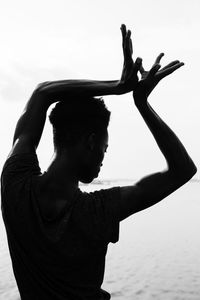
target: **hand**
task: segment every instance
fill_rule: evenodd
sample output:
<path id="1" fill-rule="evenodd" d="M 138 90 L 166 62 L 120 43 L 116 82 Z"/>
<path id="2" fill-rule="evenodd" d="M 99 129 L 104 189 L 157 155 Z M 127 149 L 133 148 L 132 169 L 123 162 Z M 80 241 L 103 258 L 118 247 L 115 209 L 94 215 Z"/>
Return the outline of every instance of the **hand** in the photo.
<path id="1" fill-rule="evenodd" d="M 137 58 L 135 62 L 135 64 L 132 58 L 133 51 L 132 47 L 131 32 L 130 30 L 127 31 L 126 27 L 123 23 L 121 26 L 122 40 L 123 53 L 124 59 L 124 63 L 121 78 L 118 84 L 118 93 L 121 94 L 129 92 L 133 90 L 137 84 L 138 82 L 138 78 L 137 73 L 140 68 L 142 60 L 141 58 Z"/>
<path id="2" fill-rule="evenodd" d="M 147 98 L 159 82 L 161 80 L 165 77 L 169 75 L 179 68 L 185 64 L 177 60 L 173 61 L 161 69 L 160 61 L 161 59 L 164 55 L 164 53 L 162 53 L 156 58 L 155 62 L 152 67 L 149 71 L 145 71 L 141 62 L 140 71 L 141 75 L 141 79 L 138 83 L 137 86 L 134 91 L 133 94 L 135 100 L 142 97 L 147 99 Z"/>

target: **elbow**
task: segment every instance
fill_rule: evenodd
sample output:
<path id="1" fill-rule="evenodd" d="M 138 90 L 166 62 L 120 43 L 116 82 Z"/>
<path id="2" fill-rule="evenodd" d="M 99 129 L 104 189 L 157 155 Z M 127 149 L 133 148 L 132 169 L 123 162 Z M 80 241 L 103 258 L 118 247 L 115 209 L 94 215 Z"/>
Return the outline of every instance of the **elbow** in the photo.
<path id="1" fill-rule="evenodd" d="M 36 86 L 36 87 L 33 93 L 35 96 L 36 94 L 38 98 L 39 97 L 46 98 L 46 97 L 48 94 L 48 89 L 50 82 L 48 81 L 40 83 Z"/>
<path id="2" fill-rule="evenodd" d="M 44 81 L 46 82 L 42 82 L 37 85 L 35 90 L 38 92 L 45 90 L 45 89 L 50 83 L 50 81 Z"/>
<path id="3" fill-rule="evenodd" d="M 192 162 L 193 163 L 189 163 L 191 164 L 185 167 L 179 168 L 178 170 L 174 170 L 172 171 L 173 175 L 176 179 L 177 180 L 179 181 L 181 185 L 185 184 L 187 182 L 192 179 L 193 176 L 197 173 L 197 169 L 196 165 Z"/>
<path id="4" fill-rule="evenodd" d="M 193 166 L 186 171 L 188 172 L 185 172 L 185 176 L 188 178 L 188 182 L 191 178 L 192 180 L 192 178 L 197 172 L 197 168 L 195 164 L 193 164 Z"/>

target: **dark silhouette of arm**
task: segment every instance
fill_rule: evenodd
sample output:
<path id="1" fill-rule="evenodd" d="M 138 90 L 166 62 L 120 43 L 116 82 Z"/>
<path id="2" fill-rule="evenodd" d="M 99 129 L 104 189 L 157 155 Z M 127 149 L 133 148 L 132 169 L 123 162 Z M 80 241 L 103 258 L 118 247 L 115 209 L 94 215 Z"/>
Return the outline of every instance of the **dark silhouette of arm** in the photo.
<path id="1" fill-rule="evenodd" d="M 191 159 L 186 150 L 181 142 L 175 134 L 163 120 L 161 119 L 148 102 L 145 103 L 137 104 L 137 108 L 144 120 L 154 137 L 160 149 L 166 160 L 169 172 L 176 174 L 179 176 L 190 177 L 191 173 L 193 173 L 194 168 L 194 164 Z"/>
<path id="2" fill-rule="evenodd" d="M 46 82 L 41 84 L 36 88 L 26 106 L 23 113 L 18 121 L 15 131 L 13 141 L 13 147 L 11 151 L 10 155 L 21 153 L 33 152 L 37 149 L 43 130 L 46 118 L 46 113 L 50 105 L 58 101 L 67 101 L 68 97 L 75 95 L 82 97 L 89 95 L 97 96 L 101 95 L 105 95 L 116 94 L 118 91 L 118 85 L 119 81 L 104 81 L 82 80 L 64 80 L 62 81 L 50 82 Z"/>
<path id="3" fill-rule="evenodd" d="M 195 165 L 182 144 L 175 134 L 163 120 L 156 113 L 150 105 L 148 101 L 148 96 L 161 79 L 168 75 L 183 65 L 184 64 L 177 61 L 173 62 L 159 71 L 160 67 L 159 63 L 163 53 L 157 59 L 151 70 L 147 72 L 141 67 L 142 78 L 137 87 L 133 93 L 134 97 L 134 101 L 137 108 L 154 137 L 167 162 L 167 170 L 146 176 L 134 185 L 121 188 L 121 207 L 120 220 L 123 220 L 132 214 L 151 206 L 160 201 L 183 185 L 193 177 L 197 170 Z"/>

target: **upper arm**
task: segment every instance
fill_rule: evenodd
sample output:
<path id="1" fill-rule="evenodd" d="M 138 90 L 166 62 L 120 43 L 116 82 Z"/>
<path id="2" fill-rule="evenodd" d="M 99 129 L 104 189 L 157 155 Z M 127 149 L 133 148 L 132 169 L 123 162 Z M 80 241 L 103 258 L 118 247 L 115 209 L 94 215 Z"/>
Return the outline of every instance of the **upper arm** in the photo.
<path id="1" fill-rule="evenodd" d="M 29 135 L 23 134 L 19 137 L 13 141 L 13 145 L 11 150 L 9 154 L 9 157 L 17 154 L 30 153 L 35 153 L 36 148 L 30 138 Z"/>
<path id="2" fill-rule="evenodd" d="M 173 174 L 169 171 L 165 171 L 149 175 L 142 179 L 133 186 L 129 186 L 121 187 L 120 213 L 120 220 L 122 220 L 133 214 L 149 207 L 155 204 L 163 199 L 187 182 L 190 178 L 180 176 Z"/>
<path id="3" fill-rule="evenodd" d="M 32 95 L 25 108 L 24 111 L 18 121 L 16 127 L 13 140 L 13 144 L 12 149 L 9 155 L 19 154 L 24 153 L 35 152 L 40 140 L 44 126 L 46 118 L 46 113 L 49 106 L 45 98 L 37 89 Z"/>

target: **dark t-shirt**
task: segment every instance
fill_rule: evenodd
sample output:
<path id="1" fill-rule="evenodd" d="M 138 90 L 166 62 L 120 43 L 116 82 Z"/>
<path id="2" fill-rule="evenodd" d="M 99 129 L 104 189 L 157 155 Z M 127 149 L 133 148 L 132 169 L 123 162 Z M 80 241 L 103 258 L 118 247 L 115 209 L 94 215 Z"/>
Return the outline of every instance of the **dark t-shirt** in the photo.
<path id="1" fill-rule="evenodd" d="M 41 173 L 36 154 L 20 154 L 9 157 L 4 166 L 1 178 L 2 210 L 3 217 L 7 233 L 9 248 L 13 266 L 13 270 L 22 300 L 91 300 L 110 299 L 110 294 L 101 289 L 104 275 L 105 259 L 107 248 L 109 242 L 116 243 L 119 238 L 119 209 L 120 188 L 118 187 L 87 193 L 78 189 L 76 195 L 57 218 L 52 221 L 48 221 L 44 219 L 40 211 L 36 194 L 38 177 Z"/>

